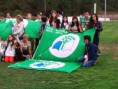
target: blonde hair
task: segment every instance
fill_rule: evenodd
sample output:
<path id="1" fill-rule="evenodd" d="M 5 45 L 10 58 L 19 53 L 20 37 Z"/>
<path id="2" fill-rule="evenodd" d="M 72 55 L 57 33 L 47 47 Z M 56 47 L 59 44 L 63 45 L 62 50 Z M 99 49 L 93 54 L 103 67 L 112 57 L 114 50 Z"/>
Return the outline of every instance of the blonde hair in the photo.
<path id="1" fill-rule="evenodd" d="M 30 37 L 26 34 L 25 35 L 24 33 L 23 38 L 27 37 L 28 38 Z"/>
<path id="2" fill-rule="evenodd" d="M 23 19 L 21 15 L 17 15 L 16 18 L 22 21 L 23 21 Z"/>

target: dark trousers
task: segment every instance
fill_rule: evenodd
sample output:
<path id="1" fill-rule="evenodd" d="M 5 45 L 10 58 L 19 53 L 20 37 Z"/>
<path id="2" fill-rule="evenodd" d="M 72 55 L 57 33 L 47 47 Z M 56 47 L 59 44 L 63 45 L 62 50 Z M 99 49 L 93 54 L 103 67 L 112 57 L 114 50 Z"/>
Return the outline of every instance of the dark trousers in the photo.
<path id="1" fill-rule="evenodd" d="M 81 57 L 77 60 L 80 62 L 84 62 L 83 65 L 85 67 L 89 67 L 93 65 L 94 65 L 95 61 L 96 60 L 89 60 L 86 62 L 83 61 L 85 60 L 84 56 Z"/>
<path id="2" fill-rule="evenodd" d="M 98 46 L 99 44 L 99 36 L 95 35 L 93 43 Z"/>
<path id="3" fill-rule="evenodd" d="M 98 48 L 99 44 L 99 40 L 100 40 L 99 34 L 95 34 L 93 43 L 97 46 L 98 50 L 98 53 L 100 53 L 99 46 Z"/>
<path id="4" fill-rule="evenodd" d="M 35 39 L 36 49 L 39 43 L 39 39 L 37 38 Z"/>

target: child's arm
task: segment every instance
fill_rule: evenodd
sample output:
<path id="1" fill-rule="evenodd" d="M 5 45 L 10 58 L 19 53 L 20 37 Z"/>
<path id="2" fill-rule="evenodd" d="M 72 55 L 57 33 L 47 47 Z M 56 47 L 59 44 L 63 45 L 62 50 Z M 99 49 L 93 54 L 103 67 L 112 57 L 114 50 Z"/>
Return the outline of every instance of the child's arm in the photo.
<path id="1" fill-rule="evenodd" d="M 39 34 L 39 39 L 40 39 L 43 33 L 43 30 L 41 30 Z"/>
<path id="2" fill-rule="evenodd" d="M 81 25 L 79 25 L 80 32 L 83 32 Z"/>
<path id="3" fill-rule="evenodd" d="M 26 59 L 26 55 L 23 54 L 22 44 L 20 44 L 20 50 L 23 58 L 24 56 Z"/>

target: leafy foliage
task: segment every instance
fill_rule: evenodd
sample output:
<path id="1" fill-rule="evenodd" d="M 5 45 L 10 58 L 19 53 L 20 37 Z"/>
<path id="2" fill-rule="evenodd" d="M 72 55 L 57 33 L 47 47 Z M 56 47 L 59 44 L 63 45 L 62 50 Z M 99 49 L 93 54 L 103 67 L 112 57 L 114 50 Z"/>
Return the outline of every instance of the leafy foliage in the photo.
<path id="1" fill-rule="evenodd" d="M 4 13 L 4 14 L 8 12 L 10 12 L 14 15 L 18 14 L 17 13 L 19 14 L 19 12 L 23 14 L 30 12 L 34 14 L 32 15 L 35 15 L 40 12 L 45 12 L 45 9 L 49 12 L 54 9 L 63 11 L 63 13 L 64 11 L 66 15 L 76 15 L 80 14 L 84 11 L 86 10 L 92 12 L 93 12 L 93 6 L 94 2 L 97 2 L 97 10 L 99 14 L 100 12 L 104 11 L 104 0 L 0 0 L 0 11 L 1 11 L 0 13 Z M 118 3 L 118 0 L 107 0 L 107 10 L 110 11 L 117 11 L 118 7 L 118 5 L 115 3 Z"/>

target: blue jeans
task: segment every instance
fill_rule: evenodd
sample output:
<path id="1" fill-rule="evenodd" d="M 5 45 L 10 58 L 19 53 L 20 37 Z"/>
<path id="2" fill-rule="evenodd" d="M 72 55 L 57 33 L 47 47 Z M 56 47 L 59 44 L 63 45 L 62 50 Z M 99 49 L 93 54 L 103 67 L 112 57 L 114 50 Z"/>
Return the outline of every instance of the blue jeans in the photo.
<path id="1" fill-rule="evenodd" d="M 20 42 L 23 38 L 23 35 L 26 33 L 23 33 L 19 38 Z"/>
<path id="2" fill-rule="evenodd" d="M 86 62 L 83 61 L 85 60 L 84 56 L 81 57 L 77 60 L 80 62 L 84 62 L 83 65 L 85 67 L 89 67 L 93 65 L 94 65 L 95 61 L 96 60 L 89 60 Z"/>

